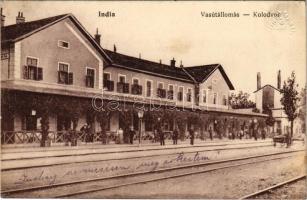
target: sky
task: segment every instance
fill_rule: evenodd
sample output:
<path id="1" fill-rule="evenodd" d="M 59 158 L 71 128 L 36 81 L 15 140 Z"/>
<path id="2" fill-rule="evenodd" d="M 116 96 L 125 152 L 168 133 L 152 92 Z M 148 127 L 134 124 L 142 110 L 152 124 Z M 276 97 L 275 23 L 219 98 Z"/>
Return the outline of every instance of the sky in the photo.
<path id="1" fill-rule="evenodd" d="M 182 60 L 184 67 L 217 63 L 222 65 L 237 91 L 241 90 L 250 93 L 256 90 L 256 78 L 257 72 L 261 72 L 261 85 L 270 84 L 276 87 L 277 83 L 277 71 L 281 70 L 282 81 L 289 77 L 292 71 L 295 71 L 300 88 L 306 85 L 306 25 L 305 2 L 280 2 L 276 1 L 268 2 L 183 2 L 174 1 L 166 2 L 134 2 L 58 1 L 31 1 L 22 2 L 17 1 L 9 2 L 4 0 L 3 7 L 6 18 L 5 25 L 14 24 L 18 11 L 22 11 L 28 22 L 34 20 L 66 13 L 72 13 L 93 36 L 97 27 L 102 37 L 101 44 L 103 48 L 112 49 L 115 43 L 117 52 L 137 57 L 141 54 L 142 58 L 158 62 L 161 58 L 162 63 L 169 64 L 170 60 L 174 57 L 178 66 Z M 201 12 L 223 12 L 239 12 L 240 18 L 210 18 L 202 17 Z M 275 12 L 279 11 L 283 14 L 278 18 L 265 18 L 253 17 L 253 12 L 269 12 Z M 115 17 L 111 18 L 103 17 L 98 17 L 98 11 L 115 13 Z M 251 15 L 243 17 L 243 12 Z"/>

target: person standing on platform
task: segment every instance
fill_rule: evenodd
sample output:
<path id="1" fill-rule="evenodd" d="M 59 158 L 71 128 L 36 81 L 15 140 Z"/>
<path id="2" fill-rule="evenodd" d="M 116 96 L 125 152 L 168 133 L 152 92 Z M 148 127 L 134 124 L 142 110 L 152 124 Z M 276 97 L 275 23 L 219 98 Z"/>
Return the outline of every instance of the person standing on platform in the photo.
<path id="1" fill-rule="evenodd" d="M 119 144 L 123 143 L 123 129 L 121 128 L 119 128 L 117 135 L 117 144 Z"/>
<path id="2" fill-rule="evenodd" d="M 130 128 L 129 134 L 130 142 L 130 144 L 133 144 L 133 141 L 135 133 L 133 126 Z"/>
<path id="3" fill-rule="evenodd" d="M 239 134 L 239 139 L 241 140 L 244 134 L 242 129 L 240 129 Z"/>
<path id="4" fill-rule="evenodd" d="M 261 132 L 262 140 L 265 140 L 266 136 L 266 130 L 263 128 Z"/>
<path id="5" fill-rule="evenodd" d="M 209 134 L 211 141 L 213 140 L 212 129 L 210 125 L 209 130 Z"/>
<path id="6" fill-rule="evenodd" d="M 176 145 L 177 145 L 178 137 L 178 130 L 176 127 L 174 131 L 173 130 L 173 135 L 172 140 L 173 138 L 173 144 Z"/>
<path id="7" fill-rule="evenodd" d="M 160 127 L 158 130 L 158 132 L 160 139 L 160 145 L 163 146 L 165 145 L 164 133 L 161 129 Z"/>
<path id="8" fill-rule="evenodd" d="M 191 129 L 189 130 L 190 138 L 190 144 L 193 145 L 194 145 L 194 140 L 195 134 L 193 129 Z"/>

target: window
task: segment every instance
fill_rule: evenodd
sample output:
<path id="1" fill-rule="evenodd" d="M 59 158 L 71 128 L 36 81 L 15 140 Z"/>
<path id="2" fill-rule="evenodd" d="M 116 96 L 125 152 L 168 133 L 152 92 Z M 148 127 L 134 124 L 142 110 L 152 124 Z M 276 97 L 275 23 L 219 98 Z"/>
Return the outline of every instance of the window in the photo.
<path id="1" fill-rule="evenodd" d="M 89 87 L 94 88 L 95 76 L 95 70 L 91 68 L 86 68 L 86 87 Z"/>
<path id="2" fill-rule="evenodd" d="M 27 57 L 27 64 L 28 66 L 32 66 L 37 67 L 38 65 L 38 59 L 37 58 L 33 58 Z"/>
<path id="3" fill-rule="evenodd" d="M 103 86 L 106 91 L 114 91 L 114 81 L 111 81 L 111 74 L 109 73 L 104 73 L 103 76 Z"/>
<path id="4" fill-rule="evenodd" d="M 192 101 L 192 89 L 190 88 L 188 88 L 187 95 L 187 101 L 190 102 Z"/>
<path id="5" fill-rule="evenodd" d="M 151 81 L 147 81 L 146 84 L 146 96 L 149 97 L 151 96 L 152 82 Z"/>
<path id="6" fill-rule="evenodd" d="M 126 81 L 126 77 L 123 75 L 119 75 L 119 78 L 118 79 L 120 83 L 125 83 Z"/>
<path id="7" fill-rule="evenodd" d="M 139 80 L 135 78 L 133 80 L 133 85 L 139 85 Z"/>
<path id="8" fill-rule="evenodd" d="M 227 105 L 227 96 L 225 95 L 223 95 L 223 105 Z"/>
<path id="9" fill-rule="evenodd" d="M 69 73 L 69 64 L 65 63 L 59 63 L 58 68 L 58 83 L 63 84 L 73 84 L 73 73 Z"/>
<path id="10" fill-rule="evenodd" d="M 59 63 L 59 71 L 67 72 L 68 74 L 68 68 L 69 68 L 68 64 Z"/>
<path id="11" fill-rule="evenodd" d="M 162 98 L 166 98 L 166 91 L 167 90 L 163 89 L 164 88 L 164 84 L 161 82 L 158 83 L 157 93 L 157 97 Z"/>
<path id="12" fill-rule="evenodd" d="M 27 57 L 27 61 L 26 62 L 27 64 L 28 65 L 24 66 L 24 79 L 37 80 L 42 80 L 43 78 L 43 69 L 39 67 L 38 66 L 38 60 L 37 58 Z"/>
<path id="13" fill-rule="evenodd" d="M 58 46 L 64 48 L 68 49 L 69 47 L 69 43 L 65 41 L 59 40 L 58 42 Z"/>
<path id="14" fill-rule="evenodd" d="M 129 83 L 126 83 L 126 76 L 124 75 L 118 75 L 117 91 L 117 92 L 122 93 L 129 93 Z"/>
<path id="15" fill-rule="evenodd" d="M 178 99 L 177 97 L 178 101 L 182 101 L 183 99 L 183 87 L 179 87 L 178 92 Z"/>
<path id="16" fill-rule="evenodd" d="M 143 86 L 139 85 L 139 80 L 137 78 L 133 78 L 132 81 L 131 89 L 131 93 L 137 95 L 141 95 L 142 93 L 142 87 Z"/>
<path id="17" fill-rule="evenodd" d="M 168 88 L 168 94 L 167 95 L 168 99 L 173 100 L 174 90 L 174 86 L 173 85 L 169 85 Z"/>
<path id="18" fill-rule="evenodd" d="M 214 93 L 213 98 L 213 104 L 217 104 L 217 93 Z"/>
<path id="19" fill-rule="evenodd" d="M 111 78 L 111 74 L 109 73 L 104 73 L 103 75 L 103 79 L 106 80 L 110 80 Z"/>
<path id="20" fill-rule="evenodd" d="M 207 91 L 205 90 L 203 90 L 203 103 L 206 103 L 207 101 Z"/>

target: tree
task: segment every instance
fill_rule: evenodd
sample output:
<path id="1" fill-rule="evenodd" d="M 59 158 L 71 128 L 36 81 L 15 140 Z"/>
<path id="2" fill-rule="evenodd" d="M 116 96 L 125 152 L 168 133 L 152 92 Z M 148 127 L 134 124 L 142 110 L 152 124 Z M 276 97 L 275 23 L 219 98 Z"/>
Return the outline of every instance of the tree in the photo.
<path id="1" fill-rule="evenodd" d="M 249 99 L 249 94 L 245 92 L 244 94 L 243 91 L 239 91 L 239 93 L 238 94 L 232 93 L 229 97 L 229 105 L 234 109 L 254 108 L 256 107 L 255 103 L 250 100 Z"/>
<path id="2" fill-rule="evenodd" d="M 306 115 L 306 88 L 302 89 L 302 90 L 300 94 L 300 100 L 299 113 L 298 115 L 300 119 L 302 122 L 302 132 L 304 133 L 306 132 L 305 128 L 306 130 L 306 121 L 305 123 Z"/>
<path id="3" fill-rule="evenodd" d="M 291 124 L 291 130 L 289 144 L 293 143 L 292 142 L 293 130 L 293 123 L 295 119 L 298 115 L 297 110 L 298 106 L 297 104 L 299 100 L 297 88 L 298 88 L 298 84 L 296 84 L 295 76 L 295 72 L 292 72 L 290 77 L 287 80 L 287 82 L 285 81 L 282 89 L 281 90 L 282 94 L 281 103 L 283 106 L 285 112 Z"/>
<path id="4" fill-rule="evenodd" d="M 275 122 L 275 118 L 273 116 L 272 111 L 266 104 L 263 109 L 263 113 L 268 115 L 268 116 L 265 121 L 266 125 L 273 127 L 274 127 Z M 273 131 L 274 133 L 274 130 Z"/>

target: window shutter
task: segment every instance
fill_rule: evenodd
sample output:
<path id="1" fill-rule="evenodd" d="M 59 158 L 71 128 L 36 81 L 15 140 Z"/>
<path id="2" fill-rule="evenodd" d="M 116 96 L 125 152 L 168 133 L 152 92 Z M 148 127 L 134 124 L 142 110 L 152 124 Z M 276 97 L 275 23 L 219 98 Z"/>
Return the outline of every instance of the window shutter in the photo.
<path id="1" fill-rule="evenodd" d="M 37 80 L 43 80 L 43 69 L 39 67 L 37 69 Z"/>
<path id="2" fill-rule="evenodd" d="M 68 84 L 73 84 L 73 73 L 71 72 L 72 73 L 68 73 Z"/>
<path id="3" fill-rule="evenodd" d="M 24 70 L 23 73 L 24 79 L 28 79 L 28 66 L 24 66 Z"/>

